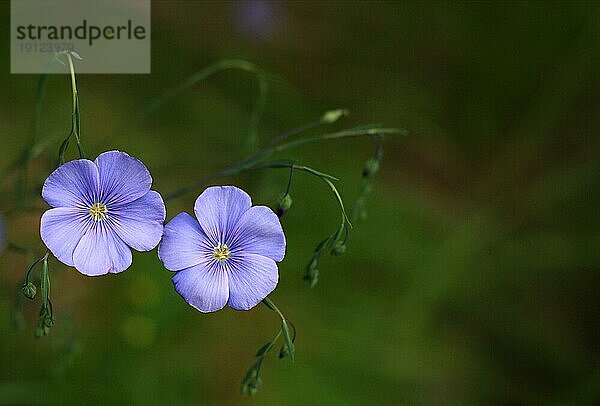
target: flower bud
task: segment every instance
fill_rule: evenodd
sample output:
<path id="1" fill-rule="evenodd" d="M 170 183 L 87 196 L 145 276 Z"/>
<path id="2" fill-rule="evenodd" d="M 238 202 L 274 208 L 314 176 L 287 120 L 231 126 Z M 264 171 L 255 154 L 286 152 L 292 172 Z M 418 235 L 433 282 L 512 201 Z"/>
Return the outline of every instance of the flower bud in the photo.
<path id="1" fill-rule="evenodd" d="M 340 109 L 336 110 L 332 110 L 325 113 L 323 115 L 321 118 L 321 122 L 325 124 L 331 124 L 337 121 L 340 117 L 345 116 L 349 114 L 348 110 L 344 109 Z"/>
<path id="2" fill-rule="evenodd" d="M 318 282 L 319 276 L 319 271 L 316 267 L 316 264 L 315 267 L 309 267 L 304 277 L 304 280 L 306 280 L 311 288 L 315 286 Z"/>
<path id="3" fill-rule="evenodd" d="M 259 388 L 262 384 L 262 380 L 259 375 L 260 363 L 255 363 L 248 371 L 242 383 L 241 390 L 242 394 L 251 396 L 255 395 Z"/>
<path id="4" fill-rule="evenodd" d="M 45 317 L 43 321 L 44 327 L 49 328 L 54 326 L 54 320 L 52 317 L 48 316 L 46 317 Z"/>
<path id="5" fill-rule="evenodd" d="M 248 394 L 252 396 L 255 395 L 258 390 L 262 385 L 262 379 L 259 377 L 257 377 L 257 378 L 249 382 L 248 387 Z"/>
<path id="6" fill-rule="evenodd" d="M 35 298 L 37 291 L 37 289 L 35 285 L 31 282 L 27 282 L 22 288 L 22 292 L 25 297 L 31 300 Z"/>
<path id="7" fill-rule="evenodd" d="M 283 345 L 280 350 L 279 354 L 279 358 L 281 359 L 284 358 L 290 354 L 287 346 L 285 345 Z"/>
<path id="8" fill-rule="evenodd" d="M 344 242 L 340 241 L 336 241 L 331 250 L 331 255 L 338 256 L 343 255 L 346 251 L 346 246 Z"/>
<path id="9" fill-rule="evenodd" d="M 283 194 L 285 195 L 281 195 L 278 201 L 278 208 L 277 206 L 276 214 L 280 217 L 284 214 L 291 208 L 293 201 L 293 200 L 289 194 Z"/>
<path id="10" fill-rule="evenodd" d="M 375 158 L 374 158 L 367 161 L 363 170 L 363 177 L 370 177 L 372 176 L 378 171 L 379 167 L 379 160 Z"/>

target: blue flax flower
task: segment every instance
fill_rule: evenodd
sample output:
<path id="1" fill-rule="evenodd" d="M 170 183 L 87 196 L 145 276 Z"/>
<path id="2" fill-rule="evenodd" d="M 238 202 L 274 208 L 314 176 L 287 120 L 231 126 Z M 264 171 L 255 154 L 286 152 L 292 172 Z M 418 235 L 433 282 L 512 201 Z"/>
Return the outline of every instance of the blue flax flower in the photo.
<path id="1" fill-rule="evenodd" d="M 57 259 L 69 266 L 73 266 L 83 274 L 91 276 L 122 272 L 131 265 L 132 255 L 130 247 L 139 251 L 152 250 L 161 240 L 166 211 L 160 193 L 150 190 L 152 179 L 149 172 L 143 163 L 123 152 L 109 151 L 99 155 L 95 161 L 80 159 L 68 162 L 56 169 L 45 181 L 42 191 L 42 197 L 52 208 L 46 211 L 41 218 L 41 238 Z"/>
<path id="2" fill-rule="evenodd" d="M 279 219 L 270 208 L 263 206 L 252 206 L 251 199 L 243 190 L 232 186 L 217 186 L 208 188 L 197 198 L 194 208 L 196 218 L 184 212 L 176 216 L 165 226 L 163 238 L 158 250 L 159 257 L 167 269 L 178 272 L 172 278 L 175 289 L 190 305 L 202 312 L 212 312 L 223 308 L 226 304 L 237 310 L 248 310 L 256 305 L 275 289 L 278 282 L 278 268 L 276 263 L 284 259 L 286 242 Z"/>

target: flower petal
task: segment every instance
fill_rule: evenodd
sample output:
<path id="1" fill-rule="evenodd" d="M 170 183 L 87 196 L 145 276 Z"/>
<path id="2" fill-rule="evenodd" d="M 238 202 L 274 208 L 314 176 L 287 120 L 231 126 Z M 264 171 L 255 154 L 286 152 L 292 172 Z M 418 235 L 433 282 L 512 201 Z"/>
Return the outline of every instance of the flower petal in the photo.
<path id="1" fill-rule="evenodd" d="M 234 253 L 238 251 L 261 255 L 273 260 L 279 262 L 284 258 L 286 245 L 285 235 L 278 217 L 271 209 L 265 206 L 254 206 L 247 210 L 242 216 L 236 226 L 227 243 Z"/>
<path id="2" fill-rule="evenodd" d="M 197 265 L 213 254 L 213 247 L 196 219 L 187 213 L 183 212 L 174 217 L 170 222 L 165 225 L 163 233 L 163 237 L 158 249 L 158 255 L 166 268 L 172 271 L 177 271 Z"/>
<path id="3" fill-rule="evenodd" d="M 44 183 L 42 190 L 42 197 L 50 206 L 57 207 L 75 207 L 84 205 L 89 206 L 94 203 L 98 196 L 99 186 L 99 174 L 96 165 L 91 161 L 84 159 L 80 159 L 67 162 L 51 173 Z"/>
<path id="4" fill-rule="evenodd" d="M 227 302 L 229 295 L 228 281 L 227 272 L 224 267 L 220 266 L 216 262 L 206 261 L 198 265 L 183 270 L 176 273 L 172 279 L 175 289 L 191 306 L 204 313 L 216 311 L 222 309 Z"/>
<path id="5" fill-rule="evenodd" d="M 197 199 L 195 203 L 194 210 L 201 227 L 214 245 L 225 242 L 228 234 L 232 231 L 243 213 L 251 207 L 251 198 L 245 191 L 233 186 L 214 186 L 206 189 Z"/>
<path id="6" fill-rule="evenodd" d="M 109 273 L 118 273 L 127 269 L 132 264 L 132 254 L 130 249 L 105 222 L 95 222 L 92 226 L 81 239 L 74 252 L 73 257 L 74 264 L 77 270 L 83 274 L 90 276 L 94 276 L 103 275 Z"/>
<path id="7" fill-rule="evenodd" d="M 83 213 L 80 209 L 60 207 L 47 210 L 42 216 L 40 226 L 40 232 L 42 240 L 56 258 L 68 266 L 74 266 L 73 259 L 73 254 L 76 247 L 91 225 L 91 219 Z"/>
<path id="8" fill-rule="evenodd" d="M 156 192 L 151 190 L 144 196 L 130 203 L 116 207 L 112 209 L 108 218 L 111 227 L 126 244 L 139 251 L 148 251 L 153 249 L 160 242 L 163 232 L 163 224 L 165 219 L 166 211 L 161 195 Z"/>
<path id="9" fill-rule="evenodd" d="M 274 290 L 278 282 L 278 268 L 276 264 L 272 259 L 256 254 L 244 254 L 233 257 L 228 260 L 229 268 L 229 306 L 237 310 L 248 310 L 255 306 Z"/>
<path id="10" fill-rule="evenodd" d="M 115 203 L 122 204 L 134 201 L 145 195 L 150 189 L 152 183 L 152 179 L 148 170 L 142 162 L 134 158 L 123 152 L 117 151 L 109 151 L 101 154 L 96 158 L 95 162 L 98 167 L 100 183 L 100 197 L 102 202 L 108 206 Z"/>

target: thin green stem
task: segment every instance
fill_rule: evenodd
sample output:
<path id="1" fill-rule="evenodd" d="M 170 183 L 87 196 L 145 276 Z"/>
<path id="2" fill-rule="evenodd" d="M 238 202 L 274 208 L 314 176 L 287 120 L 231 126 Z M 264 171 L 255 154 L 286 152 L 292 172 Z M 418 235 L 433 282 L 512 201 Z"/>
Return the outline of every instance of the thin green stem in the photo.
<path id="1" fill-rule="evenodd" d="M 269 164 L 265 166 L 257 165 L 262 161 L 270 156 L 274 153 L 293 148 L 298 146 L 325 140 L 388 134 L 405 134 L 405 130 L 389 128 L 368 128 L 370 129 L 350 130 L 333 133 L 291 141 L 287 143 L 263 147 L 262 149 L 251 155 L 235 163 L 223 170 L 214 174 L 202 178 L 166 196 L 165 200 L 171 200 L 182 196 L 196 189 L 211 180 L 235 175 L 246 170 L 255 169 L 260 169 L 268 167 L 289 167 L 291 164 Z M 304 170 L 320 176 L 324 175 L 317 171 L 297 165 L 295 169 Z M 338 180 L 330 175 L 326 177 L 331 180 Z"/>
<path id="2" fill-rule="evenodd" d="M 270 309 L 278 314 L 282 322 L 284 322 L 286 319 L 282 312 L 279 309 L 267 296 L 264 300 L 263 298 L 263 303 Z"/>
<path id="3" fill-rule="evenodd" d="M 68 51 L 66 54 L 68 61 L 71 80 L 72 94 L 72 132 L 75 136 L 80 157 L 81 158 L 85 157 L 81 143 L 80 114 L 79 99 L 78 94 L 75 71 L 73 61 L 71 54 Z"/>
<path id="4" fill-rule="evenodd" d="M 278 136 L 271 138 L 264 147 L 269 147 L 274 145 L 286 139 L 299 134 L 306 131 L 313 129 L 325 124 L 320 118 L 319 120 L 313 121 L 300 126 L 289 131 L 283 133 Z"/>
<path id="5" fill-rule="evenodd" d="M 57 166 L 62 165 L 65 161 L 64 157 L 69 145 L 71 138 L 75 136 L 80 159 L 81 158 L 86 158 L 81 144 L 80 121 L 80 110 L 78 93 L 74 66 L 71 54 L 68 52 L 64 52 L 68 59 L 71 82 L 72 96 L 72 113 L 71 128 L 69 133 L 62 143 L 59 149 Z"/>
<path id="6" fill-rule="evenodd" d="M 294 334 L 293 339 L 288 326 L 288 322 L 286 318 L 276 305 L 267 297 L 262 301 L 268 308 L 277 313 L 281 321 L 281 331 L 283 335 L 285 343 L 285 348 L 287 348 L 287 352 L 290 356 L 291 360 L 294 361 L 295 357 L 295 346 L 294 341 L 296 333 L 294 327 Z"/>
<path id="7" fill-rule="evenodd" d="M 286 189 L 284 196 L 285 196 L 289 195 L 291 188 L 294 172 L 295 167 L 295 163 L 293 162 L 292 161 L 290 168 L 290 173 Z"/>
<path id="8" fill-rule="evenodd" d="M 285 143 L 286 144 L 281 144 L 272 148 L 269 152 L 279 152 L 303 145 L 326 140 L 330 140 L 346 138 L 351 138 L 367 136 L 398 135 L 405 135 L 407 134 L 406 130 L 394 128 L 372 128 L 368 129 L 348 130 L 332 133 L 311 137 L 303 138 Z"/>
<path id="9" fill-rule="evenodd" d="M 164 200 L 169 201 L 180 197 L 212 180 L 235 175 L 247 171 L 271 168 L 289 168 L 293 165 L 295 170 L 306 172 L 322 179 L 333 180 L 338 180 L 336 177 L 316 170 L 307 166 L 294 164 L 293 162 L 277 161 L 276 162 L 266 163 L 259 165 L 257 164 L 253 166 L 233 166 L 224 170 L 200 179 L 189 185 L 175 191 L 165 196 Z"/>
<path id="10" fill-rule="evenodd" d="M 168 89 L 163 93 L 154 99 L 144 108 L 138 112 L 135 118 L 119 128 L 115 135 L 124 131 L 138 124 L 172 100 L 196 84 L 219 72 L 227 70 L 241 70 L 255 75 L 259 84 L 259 94 L 257 97 L 256 103 L 250 119 L 249 134 L 255 136 L 256 134 L 256 127 L 264 111 L 264 105 L 266 101 L 266 93 L 268 88 L 267 81 L 269 79 L 275 78 L 275 76 L 263 70 L 256 65 L 244 60 L 238 59 L 228 59 L 219 61 L 200 70 L 185 79 L 176 85 Z"/>
<path id="11" fill-rule="evenodd" d="M 310 167 L 303 165 L 299 165 L 291 161 L 277 161 L 267 162 L 263 164 L 258 164 L 254 166 L 244 169 L 244 171 L 265 169 L 270 168 L 293 168 L 293 170 L 297 170 L 309 173 L 320 178 L 332 181 L 336 181 L 340 179 L 333 176 L 323 172 L 318 171 Z"/>
<path id="12" fill-rule="evenodd" d="M 352 226 L 348 217 L 344 206 L 343 201 L 339 192 L 335 186 L 329 179 L 323 178 L 322 178 L 329 186 L 332 190 L 340 206 L 342 214 L 343 221 L 345 220 L 346 224 L 347 223 L 351 228 Z"/>
<path id="13" fill-rule="evenodd" d="M 47 259 L 49 255 L 49 251 L 46 251 L 45 255 L 41 257 L 32 264 L 28 269 L 26 273 L 25 282 L 26 285 L 29 281 L 31 271 L 35 268 L 36 265 L 43 261 L 47 261 Z"/>

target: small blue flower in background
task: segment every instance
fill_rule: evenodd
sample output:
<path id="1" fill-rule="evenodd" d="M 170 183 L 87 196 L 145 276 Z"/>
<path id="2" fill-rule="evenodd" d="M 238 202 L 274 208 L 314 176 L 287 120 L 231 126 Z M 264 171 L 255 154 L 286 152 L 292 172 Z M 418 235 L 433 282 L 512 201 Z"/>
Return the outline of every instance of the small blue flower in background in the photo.
<path id="1" fill-rule="evenodd" d="M 194 208 L 196 218 L 184 212 L 176 216 L 165 226 L 163 239 L 158 250 L 159 257 L 167 269 L 177 272 L 172 279 L 176 290 L 190 305 L 202 312 L 212 312 L 223 308 L 226 304 L 237 310 L 248 310 L 255 306 L 274 290 L 278 282 L 278 268 L 276 263 L 284 259 L 286 243 L 280 220 L 270 208 L 263 206 L 252 206 L 251 199 L 243 190 L 233 186 L 217 186 L 208 188 L 197 198 Z"/>
<path id="2" fill-rule="evenodd" d="M 283 15 L 283 11 L 277 2 L 264 0 L 247 0 L 233 3 L 234 11 L 233 19 L 234 25 L 243 35 L 245 39 L 258 40 L 262 40 L 267 39 L 277 33 L 282 23 L 285 19 Z"/>
<path id="3" fill-rule="evenodd" d="M 73 266 L 83 274 L 91 276 L 122 272 L 131 265 L 132 255 L 130 247 L 139 251 L 147 251 L 153 249 L 161 239 L 166 212 L 160 193 L 150 190 L 152 179 L 149 172 L 143 163 L 123 152 L 109 151 L 99 155 L 94 162 L 86 159 L 73 160 L 59 167 L 46 179 L 42 191 L 42 197 L 52 208 L 46 211 L 41 218 L 41 238 L 57 259 L 69 266 Z"/>

